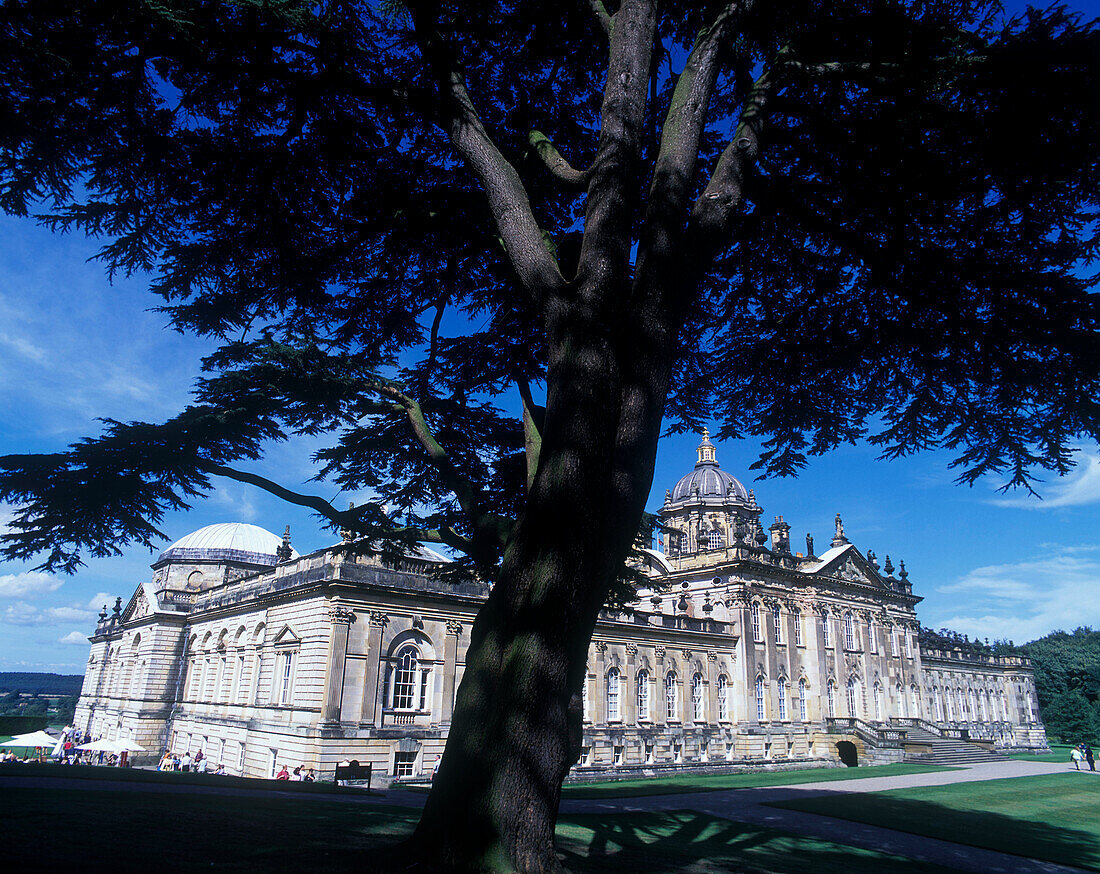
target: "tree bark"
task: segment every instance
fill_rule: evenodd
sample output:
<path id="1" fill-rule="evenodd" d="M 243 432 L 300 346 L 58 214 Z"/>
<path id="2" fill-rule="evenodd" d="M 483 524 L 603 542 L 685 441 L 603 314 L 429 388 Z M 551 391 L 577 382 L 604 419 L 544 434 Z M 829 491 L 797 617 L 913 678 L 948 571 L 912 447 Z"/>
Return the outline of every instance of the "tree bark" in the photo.
<path id="1" fill-rule="evenodd" d="M 582 729 L 581 686 L 586 669 L 588 646 L 600 610 L 636 534 L 650 487 L 668 377 L 667 361 L 651 356 L 641 368 L 632 348 L 628 363 L 620 338 L 577 313 L 580 308 L 561 304 L 560 331 L 550 365 L 546 417 L 538 468 L 524 513 L 507 548 L 500 576 L 475 622 L 445 753 L 418 827 L 410 841 L 397 852 L 405 865 L 414 859 L 425 870 L 553 872 L 561 868 L 553 845 L 562 782 L 579 755 Z M 660 402 L 638 404 L 639 380 L 648 384 L 641 393 Z"/>

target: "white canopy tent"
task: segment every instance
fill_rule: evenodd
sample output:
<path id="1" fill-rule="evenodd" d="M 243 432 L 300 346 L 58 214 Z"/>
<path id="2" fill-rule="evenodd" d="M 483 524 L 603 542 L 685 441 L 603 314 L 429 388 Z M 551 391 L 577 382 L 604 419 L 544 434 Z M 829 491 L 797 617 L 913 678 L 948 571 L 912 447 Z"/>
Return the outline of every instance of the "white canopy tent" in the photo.
<path id="1" fill-rule="evenodd" d="M 58 739 L 41 730 L 35 732 L 14 736 L 11 740 L 1 743 L 0 746 L 9 747 L 40 748 L 44 748 L 48 747 L 52 750 L 56 744 Z"/>

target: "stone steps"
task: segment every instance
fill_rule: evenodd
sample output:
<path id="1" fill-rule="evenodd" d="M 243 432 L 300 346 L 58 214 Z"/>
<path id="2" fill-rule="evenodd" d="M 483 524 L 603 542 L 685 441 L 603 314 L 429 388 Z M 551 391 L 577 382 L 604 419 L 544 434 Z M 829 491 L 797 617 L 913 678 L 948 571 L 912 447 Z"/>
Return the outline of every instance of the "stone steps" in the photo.
<path id="1" fill-rule="evenodd" d="M 932 753 L 906 754 L 905 761 L 926 764 L 949 766 L 1005 761 L 1005 756 L 959 739 L 941 737 L 919 728 L 909 728 L 907 732 L 906 742 L 916 742 L 932 746 Z"/>

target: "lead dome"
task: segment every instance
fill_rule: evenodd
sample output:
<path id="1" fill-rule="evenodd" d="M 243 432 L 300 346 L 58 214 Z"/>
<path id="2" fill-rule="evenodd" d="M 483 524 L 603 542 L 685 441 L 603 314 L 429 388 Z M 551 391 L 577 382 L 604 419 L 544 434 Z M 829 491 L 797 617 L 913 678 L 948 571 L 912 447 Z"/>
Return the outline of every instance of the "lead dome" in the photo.
<path id="1" fill-rule="evenodd" d="M 694 499 L 732 501 L 749 503 L 748 492 L 742 483 L 720 468 L 716 459 L 715 448 L 710 440 L 708 431 L 704 430 L 701 442 L 697 448 L 698 459 L 692 472 L 680 478 L 669 494 L 670 502 L 680 502 Z"/>
<path id="2" fill-rule="evenodd" d="M 157 565 L 167 561 L 183 561 L 214 558 L 233 559 L 260 564 L 276 565 L 277 561 L 277 551 L 282 543 L 282 538 L 259 526 L 238 522 L 208 525 L 188 534 L 171 544 L 158 558 Z M 299 554 L 292 550 L 292 559 Z"/>

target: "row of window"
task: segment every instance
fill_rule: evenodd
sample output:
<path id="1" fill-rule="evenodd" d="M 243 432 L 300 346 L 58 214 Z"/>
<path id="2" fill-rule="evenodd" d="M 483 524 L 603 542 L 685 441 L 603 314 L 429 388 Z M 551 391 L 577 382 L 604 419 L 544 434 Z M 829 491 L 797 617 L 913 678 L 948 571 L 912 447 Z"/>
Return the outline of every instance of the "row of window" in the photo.
<path id="1" fill-rule="evenodd" d="M 899 636 L 903 639 L 906 657 L 913 658 L 912 636 L 903 632 L 899 633 L 897 628 L 891 626 L 889 633 L 891 655 L 896 657 L 900 655 Z M 850 612 L 846 612 L 842 618 L 845 648 L 853 651 L 859 647 L 854 617 Z M 761 607 L 758 602 L 753 602 L 750 608 L 753 638 L 757 642 L 764 642 Z M 781 644 L 785 642 L 785 635 L 781 608 L 777 605 L 772 605 L 771 610 L 774 642 Z M 791 610 L 794 630 L 794 642 L 796 646 L 804 646 L 804 624 L 802 611 L 796 607 Z M 833 645 L 829 616 L 822 616 L 823 644 L 830 649 Z M 868 623 L 868 650 L 876 653 L 879 648 L 875 623 Z"/>

